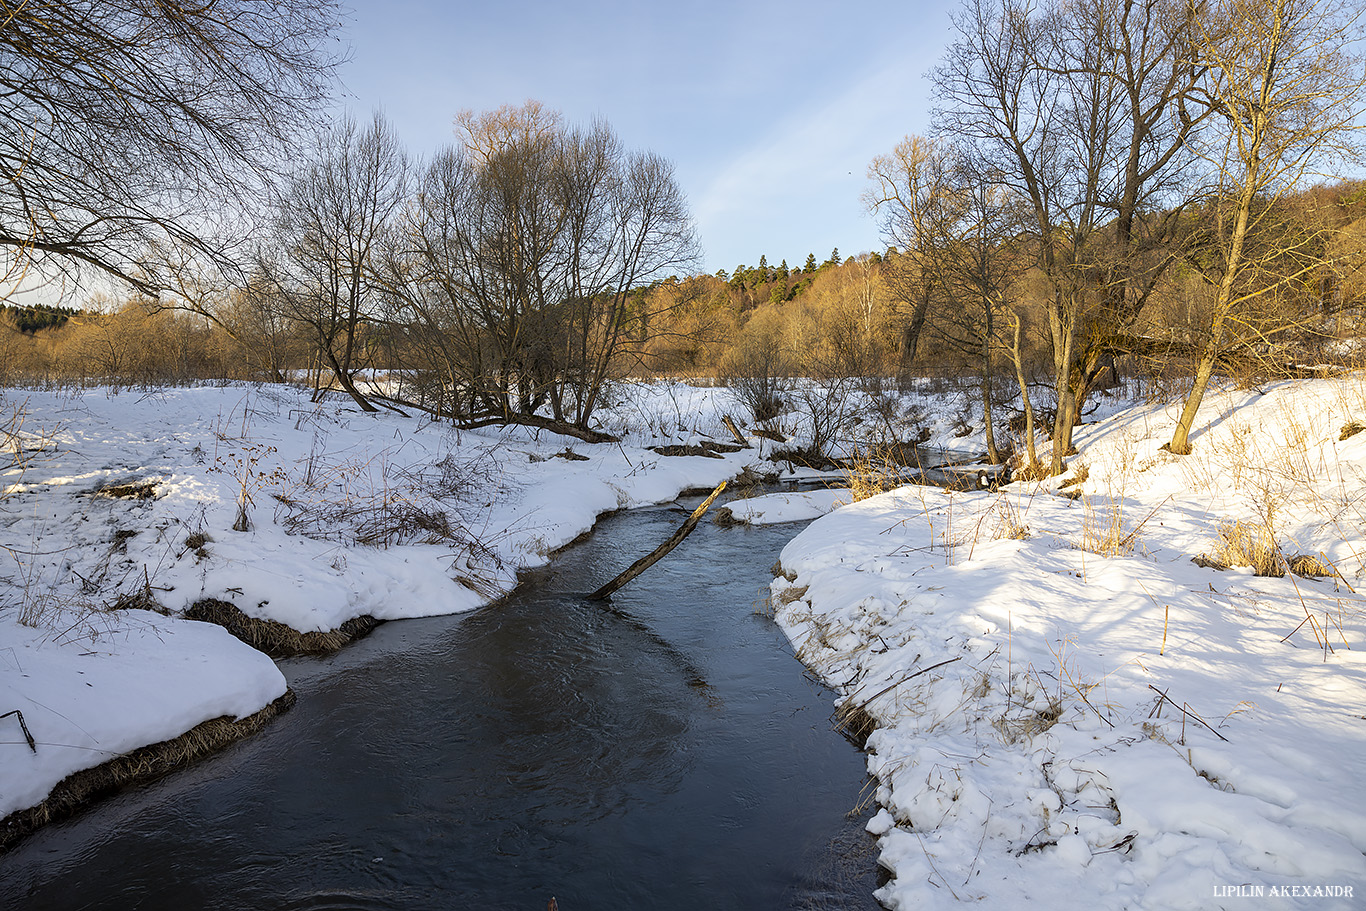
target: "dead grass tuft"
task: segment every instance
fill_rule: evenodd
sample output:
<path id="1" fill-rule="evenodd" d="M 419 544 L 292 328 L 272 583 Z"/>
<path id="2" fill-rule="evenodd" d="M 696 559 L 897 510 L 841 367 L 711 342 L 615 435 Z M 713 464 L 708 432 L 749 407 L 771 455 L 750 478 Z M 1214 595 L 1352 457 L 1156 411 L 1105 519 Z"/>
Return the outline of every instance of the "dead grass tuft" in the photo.
<path id="1" fill-rule="evenodd" d="M 1014 715 L 1003 715 L 992 720 L 992 724 L 1005 742 L 1011 744 L 1030 739 L 1051 729 L 1060 719 L 1063 713 L 1063 707 L 1060 699 L 1050 696 L 1042 707 L 1029 707 Z"/>
<path id="2" fill-rule="evenodd" d="M 861 750 L 865 749 L 868 738 L 877 728 L 877 721 L 863 705 L 851 699 L 847 699 L 837 707 L 832 717 L 833 728 Z"/>
<path id="3" fill-rule="evenodd" d="M 724 528 L 729 528 L 746 525 L 746 522 L 736 517 L 731 509 L 727 507 L 719 507 L 713 514 L 712 519 L 713 523 Z"/>
<path id="4" fill-rule="evenodd" d="M 1287 565 L 1289 571 L 1301 577 L 1312 578 L 1338 577 L 1339 573 L 1333 565 L 1320 555 L 1299 554 L 1288 558 Z"/>
<path id="5" fill-rule="evenodd" d="M 1105 557 L 1125 556 L 1132 553 L 1138 529 L 1126 532 L 1122 505 L 1118 502 L 1096 505 L 1093 498 L 1083 498 L 1084 515 L 1081 540 L 1078 546 L 1083 550 Z"/>
<path id="6" fill-rule="evenodd" d="M 1089 477 L 1089 465 L 1083 461 L 1078 461 L 1071 472 L 1071 476 L 1058 485 L 1058 490 L 1062 490 L 1069 487 L 1078 486 L 1084 483 Z"/>
<path id="7" fill-rule="evenodd" d="M 157 490 L 157 480 L 144 480 L 103 486 L 95 490 L 95 496 L 119 499 L 147 500 L 155 498 Z"/>
<path id="8" fill-rule="evenodd" d="M 1239 520 L 1234 522 L 1221 524 L 1218 530 L 1218 541 L 1216 547 L 1206 558 L 1226 566 L 1251 566 L 1256 576 L 1283 577 L 1287 570 L 1287 563 L 1271 533 L 1263 525 L 1257 525 Z"/>
<path id="9" fill-rule="evenodd" d="M 223 627 L 238 639 L 275 659 L 304 655 L 329 654 L 362 637 L 378 626 L 381 621 L 367 615 L 348 620 L 336 629 L 328 631 L 300 632 L 278 621 L 249 617 L 233 604 L 216 599 L 201 599 L 190 606 L 183 615 L 188 619 L 214 623 Z"/>
<path id="10" fill-rule="evenodd" d="M 1025 540 L 1029 538 L 1031 534 L 1029 527 L 1024 523 L 1023 518 L 1014 503 L 1006 497 L 1001 497 L 995 508 L 998 515 L 998 521 L 992 535 L 993 539 Z"/>
<path id="11" fill-rule="evenodd" d="M 855 456 L 845 469 L 853 501 L 857 502 L 897 488 L 901 485 L 899 468 L 891 453 L 876 449 L 871 449 L 866 452 Z"/>

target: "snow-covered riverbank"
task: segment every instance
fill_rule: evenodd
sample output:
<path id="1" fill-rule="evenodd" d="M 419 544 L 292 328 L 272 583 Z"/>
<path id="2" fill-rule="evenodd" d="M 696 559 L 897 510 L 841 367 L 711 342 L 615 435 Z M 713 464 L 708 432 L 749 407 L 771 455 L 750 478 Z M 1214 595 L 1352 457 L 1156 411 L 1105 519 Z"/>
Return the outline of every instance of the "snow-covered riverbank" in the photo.
<path id="1" fill-rule="evenodd" d="M 731 503 L 732 518 L 758 522 L 801 521 L 830 510 L 787 546 L 772 593 L 777 617 L 803 658 L 879 724 L 869 740 L 882 860 L 896 876 L 879 896 L 893 909 L 983 901 L 987 907 L 1244 908 L 1252 896 L 1278 906 L 1351 907 L 1366 885 L 1366 622 L 1357 590 L 1366 567 L 1366 433 L 1342 436 L 1353 422 L 1366 423 L 1366 382 L 1354 378 L 1290 383 L 1210 397 L 1188 458 L 1162 453 L 1174 413 L 1163 406 L 1131 406 L 1082 428 L 1067 477 L 980 493 L 909 487 L 849 505 L 843 490 Z M 671 500 L 684 488 L 708 488 L 764 461 L 770 445 L 711 457 L 659 455 L 651 446 L 730 440 L 720 416 L 741 411 L 726 390 L 659 384 L 637 387 L 606 416 L 623 443 L 593 445 L 530 430 L 459 432 L 412 417 L 361 414 L 336 401 L 316 406 L 294 388 L 233 386 L 140 392 L 6 393 L 8 407 L 23 411 L 24 466 L 6 472 L 0 526 L 7 564 L 0 613 L 0 714 L 19 709 L 35 743 L 30 749 L 16 715 L 0 719 L 0 818 L 40 800 L 63 776 L 218 717 L 251 716 L 285 691 L 275 664 L 221 630 L 177 615 L 206 597 L 304 631 L 331 630 L 356 617 L 396 618 L 471 610 L 499 596 L 608 510 Z M 1253 543 L 1267 529 L 1284 557 L 1312 557 L 1341 576 L 1263 576 L 1193 564 L 1192 557 L 1224 558 L 1240 536 Z M 960 403 L 924 400 L 914 410 L 938 446 L 971 447 L 980 437 L 956 437 Z"/>
<path id="2" fill-rule="evenodd" d="M 469 432 L 391 413 L 364 415 L 336 401 L 315 405 L 301 389 L 267 386 L 200 387 L 146 391 L 8 392 L 5 401 L 18 434 L 10 442 L 20 463 L 5 473 L 0 517 L 3 599 L 0 603 L 0 713 L 21 712 L 0 720 L 0 819 L 38 803 L 62 778 L 144 745 L 171 739 L 210 719 L 251 715 L 283 694 L 286 682 L 271 660 L 214 626 L 178 616 L 201 598 L 229 602 L 250 617 L 277 621 L 303 632 L 331 630 L 356 617 L 390 619 L 452 613 L 478 608 L 512 589 L 519 570 L 545 563 L 553 551 L 588 530 L 603 511 L 671 500 L 686 488 L 715 486 L 769 451 L 758 447 L 713 458 L 663 456 L 647 448 L 725 435 L 721 414 L 735 406 L 721 391 L 672 384 L 637 388 L 612 416 L 623 444 L 587 446 L 571 438 L 525 430 Z M 245 502 L 247 531 L 238 521 Z"/>
<path id="3" fill-rule="evenodd" d="M 1366 617 L 1359 591 L 1366 576 L 1366 433 L 1351 434 L 1353 422 L 1366 422 L 1366 386 L 1356 378 L 1288 383 L 1212 396 L 1199 417 L 1194 454 L 1178 458 L 1160 450 L 1175 420 L 1172 407 L 1137 406 L 1080 429 L 1070 474 L 1042 485 L 1015 484 L 996 494 L 905 488 L 853 504 L 813 523 L 785 548 L 772 592 L 779 620 L 802 657 L 877 721 L 868 745 L 880 810 L 870 825 L 894 879 L 878 896 L 892 909 L 928 909 L 967 903 L 994 908 L 1138 908 L 1359 907 L 1366 895 Z M 1311 557 L 1296 568 L 1341 575 L 1261 577 L 1244 565 L 1221 570 L 1191 562 L 1196 556 L 1230 562 L 1228 543 L 1271 535 L 1284 558 Z"/>

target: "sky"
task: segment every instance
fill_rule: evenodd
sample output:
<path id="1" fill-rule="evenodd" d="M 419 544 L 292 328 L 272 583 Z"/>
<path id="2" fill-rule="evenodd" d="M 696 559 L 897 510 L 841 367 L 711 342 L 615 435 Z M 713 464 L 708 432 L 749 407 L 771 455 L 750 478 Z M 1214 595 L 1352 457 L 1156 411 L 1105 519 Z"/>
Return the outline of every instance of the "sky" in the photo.
<path id="1" fill-rule="evenodd" d="M 810 252 L 823 261 L 837 246 L 842 257 L 886 247 L 862 201 L 868 163 L 908 134 L 926 131 L 931 101 L 926 75 L 948 44 L 951 1 L 822 3 L 805 0 L 705 0 L 672 4 L 599 0 L 570 4 L 530 0 L 456 4 L 441 0 L 351 0 L 350 60 L 343 69 L 344 105 L 359 116 L 382 110 L 413 155 L 425 157 L 454 140 L 453 118 L 460 109 L 486 110 L 535 99 L 561 112 L 571 124 L 605 118 L 628 148 L 652 151 L 672 161 L 698 227 L 706 272 L 757 264 L 761 255 L 799 267 Z"/>

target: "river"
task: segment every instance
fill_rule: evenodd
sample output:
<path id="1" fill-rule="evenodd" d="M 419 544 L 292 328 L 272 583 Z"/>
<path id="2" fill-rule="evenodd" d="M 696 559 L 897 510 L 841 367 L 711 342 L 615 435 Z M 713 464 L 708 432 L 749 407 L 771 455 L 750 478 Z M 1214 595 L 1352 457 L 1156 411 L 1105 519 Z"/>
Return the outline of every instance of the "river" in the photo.
<path id="1" fill-rule="evenodd" d="M 561 909 L 877 909 L 875 853 L 854 809 L 865 795 L 864 757 L 830 727 L 833 694 L 803 671 L 778 627 L 756 610 L 779 552 L 797 526 L 719 528 L 707 520 L 676 550 L 602 605 L 583 597 L 668 536 L 686 515 L 677 508 L 658 507 L 618 513 L 530 577 L 507 602 L 470 614 L 390 623 L 332 657 L 281 662 L 299 703 L 262 732 L 193 767 L 124 793 L 36 834 L 0 859 L 0 907 L 7 909 L 545 909 L 553 896 Z"/>

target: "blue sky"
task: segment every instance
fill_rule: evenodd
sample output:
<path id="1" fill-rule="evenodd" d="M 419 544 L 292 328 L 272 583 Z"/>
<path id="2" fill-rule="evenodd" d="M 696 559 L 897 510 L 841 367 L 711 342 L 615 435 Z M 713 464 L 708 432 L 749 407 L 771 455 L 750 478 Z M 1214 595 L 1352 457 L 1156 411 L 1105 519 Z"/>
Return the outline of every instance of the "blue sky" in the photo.
<path id="1" fill-rule="evenodd" d="M 830 3 L 741 0 L 662 3 L 585 0 L 576 4 L 513 0 L 461 4 L 432 0 L 350 0 L 354 10 L 349 35 L 353 56 L 342 72 L 347 106 L 359 115 L 382 109 L 412 152 L 423 157 L 453 140 L 452 120 L 459 109 L 483 110 L 536 98 L 576 122 L 605 117 L 628 147 L 651 150 L 672 160 L 703 240 L 705 272 L 756 264 L 761 254 L 799 266 L 812 251 L 821 261 L 837 246 L 843 256 L 883 247 L 874 221 L 860 202 L 868 163 L 908 133 L 925 131 L 931 102 L 925 76 L 948 42 L 951 1 Z"/>

